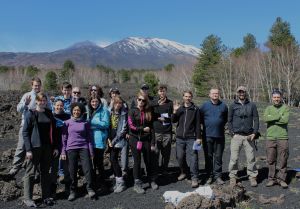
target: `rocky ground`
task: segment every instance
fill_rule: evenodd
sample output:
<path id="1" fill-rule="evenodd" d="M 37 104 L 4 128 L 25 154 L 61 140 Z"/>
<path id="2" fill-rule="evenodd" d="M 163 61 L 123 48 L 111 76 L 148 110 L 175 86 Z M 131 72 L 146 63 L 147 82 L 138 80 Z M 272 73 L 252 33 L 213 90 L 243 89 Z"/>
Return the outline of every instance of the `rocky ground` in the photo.
<path id="1" fill-rule="evenodd" d="M 292 169 L 300 167 L 300 122 L 299 124 L 300 109 L 292 109 L 291 117 L 289 127 L 290 156 L 288 162 L 288 178 L 289 188 L 284 190 L 278 186 L 267 188 L 265 185 L 267 178 L 267 173 L 264 141 L 260 140 L 258 144 L 257 159 L 257 165 L 259 169 L 258 187 L 254 188 L 250 187 L 245 174 L 242 168 L 246 165 L 243 150 L 240 162 L 241 171 L 240 174 L 244 193 L 243 200 L 235 204 L 235 208 L 270 208 L 274 209 L 278 208 L 300 208 L 300 181 L 295 177 L 296 173 Z M 154 191 L 145 183 L 146 195 L 138 195 L 133 190 L 133 179 L 128 179 L 128 189 L 120 194 L 114 194 L 108 189 L 98 188 L 98 200 L 90 200 L 85 197 L 85 191 L 82 187 L 80 190 L 80 197 L 73 202 L 69 202 L 65 199 L 61 185 L 58 191 L 56 204 L 50 208 L 81 208 L 106 208 L 125 209 L 140 208 L 144 209 L 163 208 L 175 208 L 170 205 L 165 204 L 162 196 L 165 191 L 176 190 L 183 192 L 192 191 L 189 180 L 177 182 L 178 169 L 175 157 L 175 153 L 173 148 L 170 166 L 170 170 L 168 176 L 161 176 L 159 180 L 160 187 L 158 191 Z M 0 130 L 0 208 L 21 208 L 25 207 L 21 203 L 23 170 L 18 174 L 15 179 L 10 179 L 5 175 L 8 169 L 11 164 L 14 151 L 17 141 L 17 137 L 21 116 L 16 111 L 16 106 L 22 95 L 20 92 L 16 91 L 12 92 L 0 92 L 0 113 L 1 117 Z M 187 199 L 176 208 L 200 208 L 202 200 L 198 197 L 192 196 Z M 223 177 L 228 185 L 228 175 L 227 170 L 230 154 L 230 139 L 226 139 L 226 145 L 224 153 L 224 173 Z M 204 163 L 203 152 L 201 151 L 199 158 L 200 180 L 204 173 Z M 222 189 L 213 187 L 217 191 L 221 191 L 220 196 L 238 191 L 236 188 L 232 190 L 226 186 Z M 39 199 L 39 190 L 37 185 L 35 190 L 36 194 L 35 198 Z M 261 133 L 264 133 L 265 127 L 262 121 L 261 126 Z M 112 185 L 111 181 L 107 180 L 105 184 L 108 187 Z M 41 204 L 40 207 L 45 207 Z"/>

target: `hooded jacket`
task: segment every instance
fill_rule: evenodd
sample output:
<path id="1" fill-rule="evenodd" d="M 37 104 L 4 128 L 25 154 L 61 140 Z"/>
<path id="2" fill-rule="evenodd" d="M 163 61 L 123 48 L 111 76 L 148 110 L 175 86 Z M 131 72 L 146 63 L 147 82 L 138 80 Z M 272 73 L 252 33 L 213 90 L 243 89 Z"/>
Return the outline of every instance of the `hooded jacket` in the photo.
<path id="1" fill-rule="evenodd" d="M 126 143 L 126 134 L 128 131 L 128 113 L 126 108 L 122 108 L 120 112 L 120 113 L 118 121 L 117 129 L 115 132 L 115 134 L 112 134 L 112 130 L 111 123 L 110 124 L 109 139 L 110 137 L 113 147 L 120 148 L 122 148 Z M 113 114 L 110 109 L 110 116 Z"/>
<path id="2" fill-rule="evenodd" d="M 100 104 L 98 108 L 91 114 L 88 115 L 88 119 L 90 122 L 91 133 L 93 146 L 94 148 L 105 149 L 106 147 L 106 141 L 108 137 L 109 128 L 110 122 L 110 114 L 107 108 L 101 104 Z"/>
<path id="3" fill-rule="evenodd" d="M 180 106 L 176 113 L 172 115 L 172 121 L 173 123 L 177 123 L 176 133 L 176 137 L 182 139 L 199 139 L 201 138 L 200 119 L 200 112 L 198 107 L 196 107 L 193 103 L 188 107 Z"/>
<path id="4" fill-rule="evenodd" d="M 257 133 L 259 129 L 259 117 L 256 105 L 252 102 L 250 102 L 246 97 L 244 104 L 242 104 L 237 100 L 236 100 L 230 105 L 228 115 L 228 127 L 229 131 L 233 136 L 233 134 L 248 135 L 253 134 L 257 134 Z"/>

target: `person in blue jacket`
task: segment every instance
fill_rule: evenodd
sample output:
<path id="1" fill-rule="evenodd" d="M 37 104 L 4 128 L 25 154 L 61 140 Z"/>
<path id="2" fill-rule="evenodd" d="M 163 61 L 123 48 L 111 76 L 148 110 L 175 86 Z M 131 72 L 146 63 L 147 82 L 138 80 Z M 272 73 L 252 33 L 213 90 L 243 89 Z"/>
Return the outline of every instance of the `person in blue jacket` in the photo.
<path id="1" fill-rule="evenodd" d="M 95 173 L 97 169 L 100 177 L 99 179 L 103 180 L 104 176 L 104 171 L 103 162 L 104 152 L 106 148 L 110 122 L 110 114 L 107 108 L 102 104 L 101 99 L 100 97 L 96 96 L 95 97 L 91 97 L 89 100 L 88 107 L 89 111 L 88 118 L 89 122 L 90 120 L 92 141 L 94 150 L 94 157 L 93 162 Z"/>

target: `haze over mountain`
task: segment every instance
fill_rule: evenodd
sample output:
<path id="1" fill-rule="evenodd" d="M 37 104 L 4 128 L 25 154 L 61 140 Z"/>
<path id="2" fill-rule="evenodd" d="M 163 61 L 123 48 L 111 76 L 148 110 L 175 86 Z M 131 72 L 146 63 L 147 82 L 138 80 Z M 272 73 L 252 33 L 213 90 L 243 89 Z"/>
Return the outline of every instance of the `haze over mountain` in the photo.
<path id="1" fill-rule="evenodd" d="M 166 65 L 171 63 L 175 65 L 189 65 L 194 64 L 200 51 L 199 49 L 193 46 L 181 44 L 176 42 L 164 39 L 154 38 L 129 37 L 111 44 L 105 47 L 101 47 L 90 41 L 87 41 L 76 43 L 70 47 L 52 52 L 35 53 L 19 52 L 21 53 L 5 52 L 0 52 L 0 65 L 17 66 L 21 66 L 34 65 L 40 68 L 58 68 L 62 66 L 65 60 L 69 59 L 73 61 L 76 67 L 94 67 L 97 65 L 102 65 L 111 67 L 116 69 L 120 69 L 124 68 L 128 69 L 133 68 L 142 69 L 159 69 Z"/>

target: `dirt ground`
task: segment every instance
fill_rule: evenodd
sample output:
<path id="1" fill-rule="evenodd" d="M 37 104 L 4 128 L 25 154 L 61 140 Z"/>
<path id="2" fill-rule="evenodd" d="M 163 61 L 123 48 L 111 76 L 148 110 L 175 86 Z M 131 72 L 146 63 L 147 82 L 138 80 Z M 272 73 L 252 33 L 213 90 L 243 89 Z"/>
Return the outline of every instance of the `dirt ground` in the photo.
<path id="1" fill-rule="evenodd" d="M 258 144 L 258 149 L 256 153 L 257 159 L 257 165 L 259 169 L 258 187 L 251 188 L 243 168 L 246 164 L 245 160 L 244 151 L 241 152 L 240 165 L 241 170 L 240 175 L 242 184 L 246 189 L 247 200 L 237 204 L 236 208 L 267 208 L 278 209 L 285 208 L 289 209 L 296 208 L 300 208 L 300 182 L 295 176 L 294 168 L 300 168 L 300 116 L 300 109 L 291 109 L 291 114 L 289 126 L 289 147 L 290 153 L 288 163 L 288 179 L 289 189 L 282 189 L 279 185 L 269 188 L 265 187 L 268 170 L 266 166 L 265 142 L 261 138 Z M 181 182 L 177 182 L 178 170 L 175 154 L 174 145 L 173 146 L 170 167 L 168 176 L 160 176 L 159 180 L 160 190 L 153 191 L 146 182 L 144 185 L 147 194 L 141 195 L 136 194 L 133 190 L 133 180 L 130 178 L 127 183 L 129 189 L 119 194 L 114 194 L 108 189 L 99 188 L 97 192 L 98 196 L 98 200 L 91 200 L 85 197 L 85 190 L 81 189 L 80 197 L 73 202 L 66 201 L 60 186 L 58 191 L 56 204 L 50 208 L 62 208 L 66 209 L 77 208 L 94 208 L 123 209 L 143 209 L 164 208 L 166 205 L 163 198 L 163 192 L 171 190 L 177 190 L 181 192 L 192 191 L 189 180 L 185 180 Z M 0 208 L 25 208 L 21 202 L 22 177 L 25 171 L 21 171 L 16 177 L 15 181 L 6 178 L 5 173 L 11 164 L 14 148 L 16 147 L 18 130 L 20 122 L 20 114 L 16 113 L 16 106 L 21 96 L 21 92 L 0 92 L 0 114 L 2 119 L 0 123 L 0 188 Z M 228 166 L 230 154 L 230 139 L 228 136 L 226 143 L 223 159 L 223 177 L 229 185 L 228 176 Z M 204 175 L 204 162 L 203 151 L 200 151 L 199 158 L 200 180 Z M 260 130 L 263 135 L 265 131 L 265 125 L 261 120 Z M 10 192 L 15 192 L 15 197 L 4 196 Z M 112 185 L 111 181 L 107 180 L 105 184 L 108 187 Z M 271 203 L 264 204 L 266 201 Z M 45 207 L 41 204 L 40 207 Z"/>

